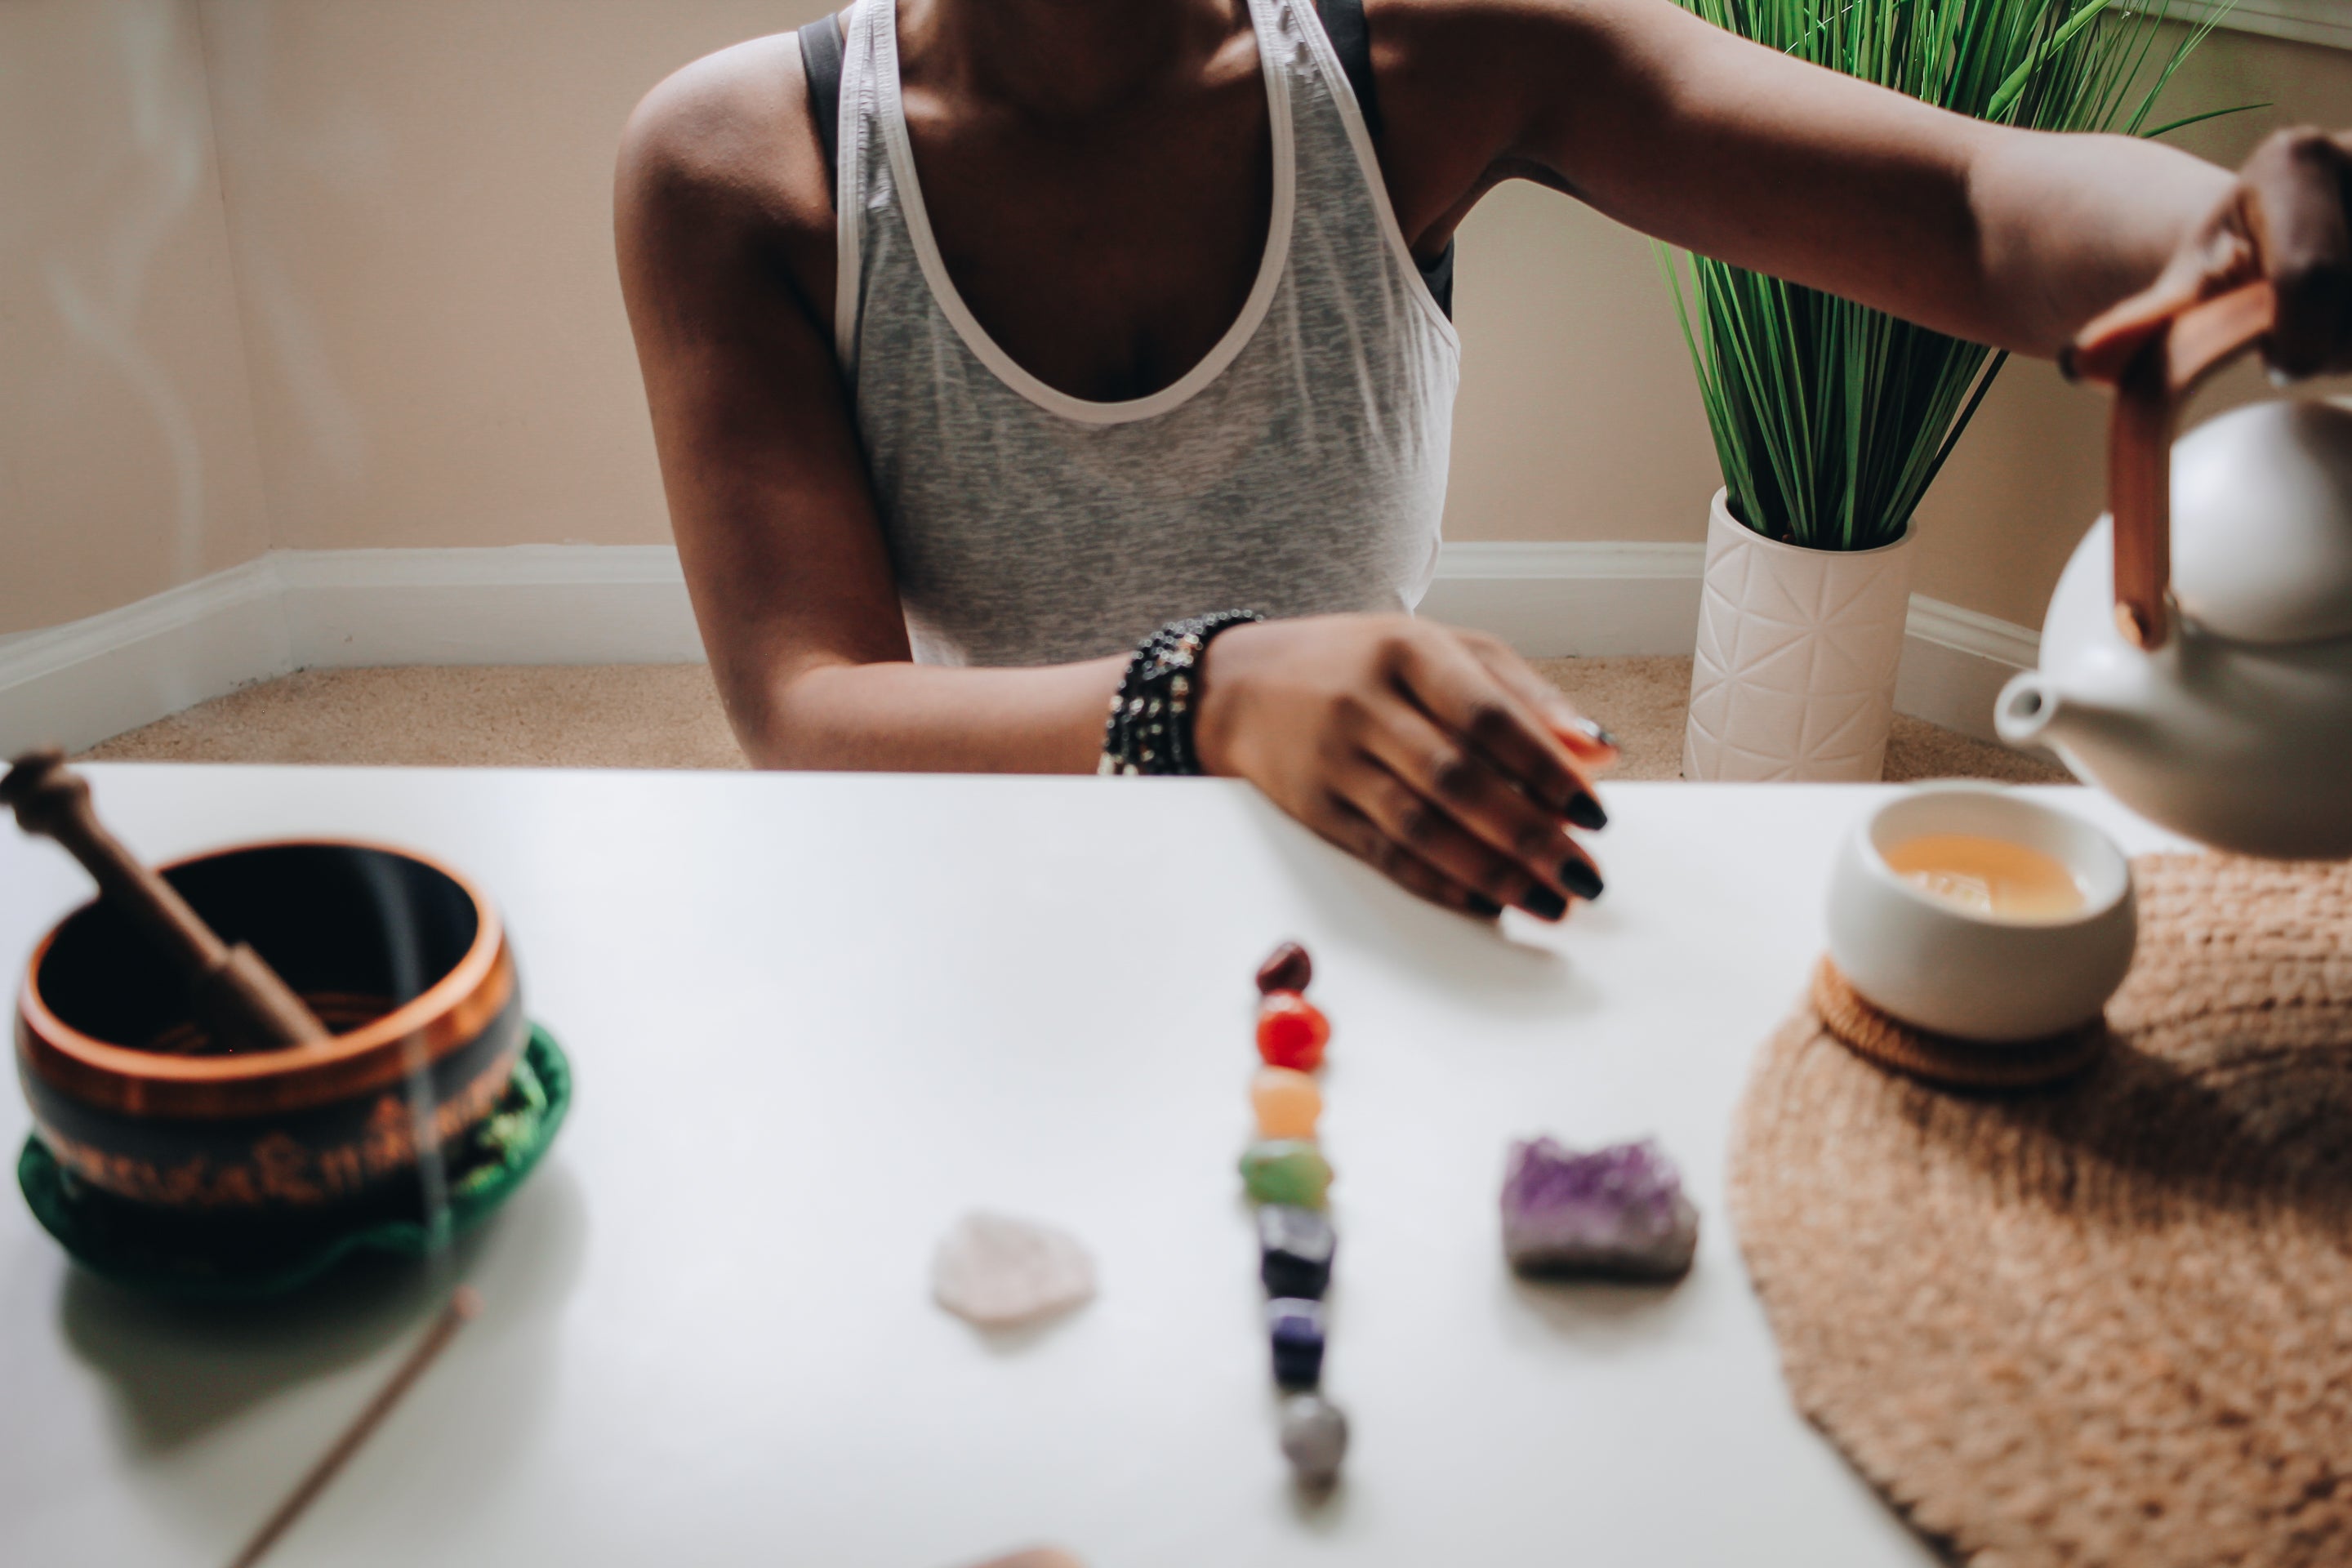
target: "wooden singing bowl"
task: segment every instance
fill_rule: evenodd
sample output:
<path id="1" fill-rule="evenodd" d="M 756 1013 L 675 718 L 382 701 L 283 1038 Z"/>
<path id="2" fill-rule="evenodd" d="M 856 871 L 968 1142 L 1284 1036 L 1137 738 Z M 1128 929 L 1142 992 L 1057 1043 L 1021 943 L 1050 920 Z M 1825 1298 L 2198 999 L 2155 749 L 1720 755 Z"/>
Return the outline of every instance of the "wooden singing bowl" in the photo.
<path id="1" fill-rule="evenodd" d="M 163 876 L 226 942 L 249 943 L 335 1032 L 331 1039 L 269 1050 L 228 1050 L 194 1022 L 186 984 L 110 904 L 93 902 L 68 915 L 36 946 L 20 997 L 16 1027 L 17 1066 L 39 1137 L 66 1169 L 92 1187 L 146 1206 L 211 1216 L 323 1215 L 415 1176 L 419 1144 L 446 1144 L 484 1121 L 504 1092 L 528 1034 L 517 970 L 498 913 L 478 888 L 454 871 L 412 853 L 357 842 L 283 842 L 224 849 L 161 868 Z"/>

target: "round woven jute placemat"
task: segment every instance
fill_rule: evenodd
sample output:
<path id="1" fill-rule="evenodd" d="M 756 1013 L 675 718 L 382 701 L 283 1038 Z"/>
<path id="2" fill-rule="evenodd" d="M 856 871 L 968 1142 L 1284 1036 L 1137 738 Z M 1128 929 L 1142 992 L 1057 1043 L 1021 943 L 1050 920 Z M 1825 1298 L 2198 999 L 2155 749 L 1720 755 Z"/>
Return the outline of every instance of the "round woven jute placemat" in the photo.
<path id="1" fill-rule="evenodd" d="M 2135 968 L 2108 1009 L 2110 1037 L 2077 1076 L 2053 1087 L 2001 1092 L 1937 1088 L 1865 1059 L 1829 1034 L 1810 1001 L 1765 1047 L 1738 1110 L 1731 1152 L 1729 1208 L 1797 1404 L 1919 1531 L 1953 1558 L 1983 1568 L 2352 1563 L 2352 866 L 2284 865 L 2206 856 L 2136 860 L 2142 924 Z"/>

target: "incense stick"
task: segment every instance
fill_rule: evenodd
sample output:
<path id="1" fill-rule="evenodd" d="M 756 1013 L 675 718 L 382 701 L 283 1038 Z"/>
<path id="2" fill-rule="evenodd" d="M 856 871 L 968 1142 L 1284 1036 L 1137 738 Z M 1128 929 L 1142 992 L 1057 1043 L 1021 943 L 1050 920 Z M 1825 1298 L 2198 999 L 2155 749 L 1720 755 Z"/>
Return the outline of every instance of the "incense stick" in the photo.
<path id="1" fill-rule="evenodd" d="M 448 1343 L 461 1326 L 480 1313 L 482 1299 L 470 1286 L 459 1286 L 417 1344 L 339 1437 L 319 1459 L 231 1563 L 231 1568 L 253 1568 L 315 1500 Z"/>

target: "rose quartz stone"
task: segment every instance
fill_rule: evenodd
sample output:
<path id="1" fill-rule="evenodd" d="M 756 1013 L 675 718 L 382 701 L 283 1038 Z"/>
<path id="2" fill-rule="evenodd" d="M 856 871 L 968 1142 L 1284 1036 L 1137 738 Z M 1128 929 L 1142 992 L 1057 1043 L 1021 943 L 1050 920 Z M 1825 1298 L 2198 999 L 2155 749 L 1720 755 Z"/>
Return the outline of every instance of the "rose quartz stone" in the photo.
<path id="1" fill-rule="evenodd" d="M 943 1308 L 983 1327 L 1009 1326 L 1039 1319 L 1076 1307 L 1091 1299 L 1096 1289 L 1094 1262 L 1077 1238 L 1055 1226 L 977 1210 L 963 1216 L 940 1243 L 932 1263 L 933 1296 Z"/>

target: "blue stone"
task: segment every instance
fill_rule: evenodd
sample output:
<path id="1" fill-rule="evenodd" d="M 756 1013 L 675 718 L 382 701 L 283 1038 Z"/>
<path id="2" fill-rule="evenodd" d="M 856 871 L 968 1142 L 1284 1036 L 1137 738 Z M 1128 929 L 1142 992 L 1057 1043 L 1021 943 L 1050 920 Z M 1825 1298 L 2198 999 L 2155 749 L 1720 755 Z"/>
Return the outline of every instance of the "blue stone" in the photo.
<path id="1" fill-rule="evenodd" d="M 1269 1302 L 1267 1310 L 1274 1375 L 1276 1383 L 1286 1389 L 1312 1389 L 1318 1382 L 1326 1344 L 1324 1310 L 1319 1301 L 1285 1297 Z"/>
<path id="2" fill-rule="evenodd" d="M 1288 1205 L 1263 1205 L 1257 1211 L 1262 1280 L 1268 1297 L 1321 1300 L 1328 1288 L 1336 1247 L 1336 1236 L 1327 1217 L 1312 1209 Z"/>

